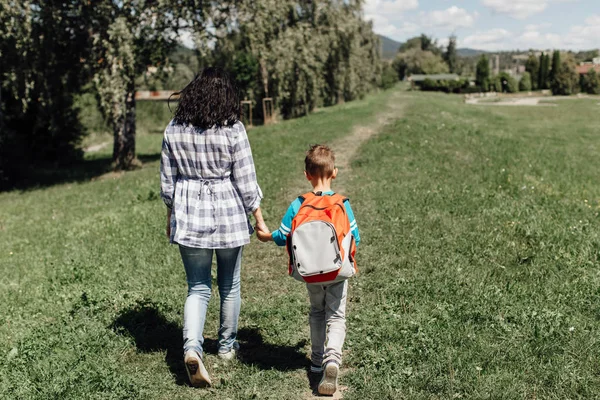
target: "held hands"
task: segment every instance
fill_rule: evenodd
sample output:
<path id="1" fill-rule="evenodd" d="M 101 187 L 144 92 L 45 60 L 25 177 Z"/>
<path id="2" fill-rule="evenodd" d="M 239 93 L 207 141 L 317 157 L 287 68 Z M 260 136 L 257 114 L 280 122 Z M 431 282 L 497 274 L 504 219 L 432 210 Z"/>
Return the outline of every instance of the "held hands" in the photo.
<path id="1" fill-rule="evenodd" d="M 266 242 L 270 240 L 271 240 L 271 234 L 268 228 L 265 223 L 261 221 L 261 222 L 256 224 L 255 226 L 255 230 L 257 235 L 257 238 L 262 242 Z"/>

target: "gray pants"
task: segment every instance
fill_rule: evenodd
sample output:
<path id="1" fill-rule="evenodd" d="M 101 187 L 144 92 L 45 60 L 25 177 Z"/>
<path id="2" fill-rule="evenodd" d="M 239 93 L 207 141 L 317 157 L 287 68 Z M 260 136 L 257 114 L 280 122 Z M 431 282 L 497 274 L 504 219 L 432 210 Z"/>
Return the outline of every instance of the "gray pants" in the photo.
<path id="1" fill-rule="evenodd" d="M 347 292 L 347 280 L 327 285 L 323 285 L 307 284 L 310 302 L 310 312 L 309 317 L 312 353 L 311 360 L 314 365 L 321 365 L 330 361 L 334 361 L 341 365 L 342 359 L 342 349 L 345 338 L 346 330 L 346 320 L 345 316 Z"/>

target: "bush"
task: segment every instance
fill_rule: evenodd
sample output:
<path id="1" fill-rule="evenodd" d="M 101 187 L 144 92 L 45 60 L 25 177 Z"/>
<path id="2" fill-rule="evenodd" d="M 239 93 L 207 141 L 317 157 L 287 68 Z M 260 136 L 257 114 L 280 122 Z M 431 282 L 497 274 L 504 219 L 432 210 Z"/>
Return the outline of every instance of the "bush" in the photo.
<path id="1" fill-rule="evenodd" d="M 398 81 L 398 73 L 389 63 L 385 63 L 382 71 L 380 87 L 385 90 L 393 87 Z"/>
<path id="2" fill-rule="evenodd" d="M 579 77 L 575 69 L 575 65 L 573 61 L 569 60 L 564 60 L 561 64 L 560 70 L 558 72 L 555 76 L 551 87 L 553 95 L 569 95 L 578 93 L 580 88 L 579 81 Z"/>
<path id="3" fill-rule="evenodd" d="M 518 85 L 516 80 L 512 76 L 505 72 L 501 72 L 493 78 L 491 83 L 494 87 L 494 91 L 505 93 L 514 93 L 518 92 Z"/>
<path id="4" fill-rule="evenodd" d="M 464 93 L 465 89 L 469 88 L 469 80 L 460 80 L 456 81 L 452 80 L 451 81 L 445 80 L 436 80 L 426 79 L 418 85 L 422 91 L 439 91 L 447 93 Z"/>
<path id="5" fill-rule="evenodd" d="M 600 77 L 592 67 L 581 79 L 581 83 L 582 91 L 589 94 L 600 94 Z"/>
<path id="6" fill-rule="evenodd" d="M 522 91 L 530 91 L 532 90 L 532 86 L 531 75 L 529 72 L 525 72 L 522 77 L 519 83 L 519 90 Z"/>

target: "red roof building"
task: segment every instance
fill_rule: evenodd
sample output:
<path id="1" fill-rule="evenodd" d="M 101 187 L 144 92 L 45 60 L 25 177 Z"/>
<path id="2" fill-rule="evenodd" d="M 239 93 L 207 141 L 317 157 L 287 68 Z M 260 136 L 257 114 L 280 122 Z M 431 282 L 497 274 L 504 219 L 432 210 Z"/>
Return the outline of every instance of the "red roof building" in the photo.
<path id="1" fill-rule="evenodd" d="M 576 66 L 576 70 L 578 74 L 583 75 L 588 73 L 590 69 L 594 69 L 597 73 L 600 73 L 600 64 L 584 63 L 586 64 L 581 64 Z"/>

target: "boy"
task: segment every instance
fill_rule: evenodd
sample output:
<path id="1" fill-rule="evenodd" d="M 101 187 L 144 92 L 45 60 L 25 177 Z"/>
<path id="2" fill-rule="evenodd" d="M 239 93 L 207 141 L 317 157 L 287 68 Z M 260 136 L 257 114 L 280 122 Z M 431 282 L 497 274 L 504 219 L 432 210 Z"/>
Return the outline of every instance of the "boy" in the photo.
<path id="1" fill-rule="evenodd" d="M 326 395 L 333 395 L 337 388 L 337 378 L 342 359 L 342 348 L 345 337 L 345 313 L 347 293 L 347 280 L 342 278 L 327 284 L 307 284 L 311 307 L 309 317 L 311 341 L 311 373 L 318 374 L 324 372 L 318 387 L 318 393 Z M 322 145 L 313 145 L 306 154 L 305 163 L 305 177 L 310 181 L 316 196 L 331 196 L 335 194 L 331 189 L 332 180 L 336 178 L 338 170 L 334 165 L 335 159 L 333 151 L 329 147 Z M 279 246 L 284 246 L 292 229 L 292 222 L 305 200 L 302 196 L 291 203 L 283 219 L 279 229 L 271 233 L 257 230 L 257 237 L 264 242 L 272 240 Z M 355 244 L 359 244 L 360 238 L 356 221 L 347 198 L 343 203 Z"/>

